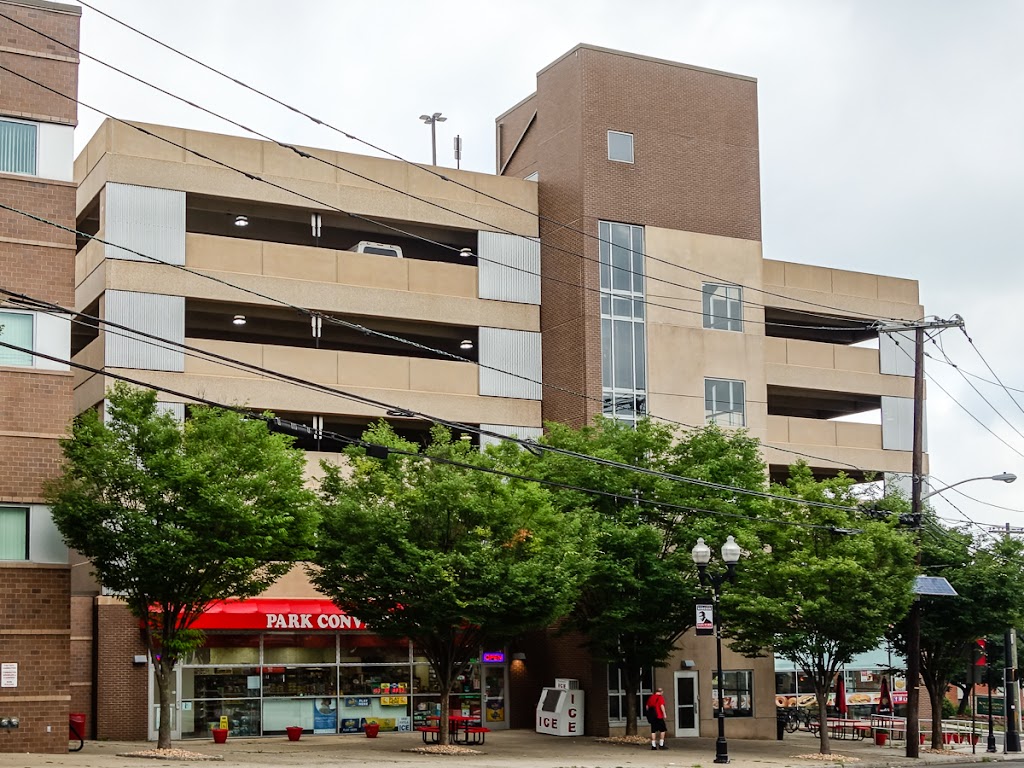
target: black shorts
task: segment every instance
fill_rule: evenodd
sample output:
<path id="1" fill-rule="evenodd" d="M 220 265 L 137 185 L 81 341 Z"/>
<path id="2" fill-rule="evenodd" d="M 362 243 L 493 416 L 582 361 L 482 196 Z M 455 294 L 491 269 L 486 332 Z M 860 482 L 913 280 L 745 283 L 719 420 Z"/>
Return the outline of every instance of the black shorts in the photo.
<path id="1" fill-rule="evenodd" d="M 664 718 L 649 718 L 650 725 L 652 732 L 663 732 L 667 731 L 666 722 Z"/>

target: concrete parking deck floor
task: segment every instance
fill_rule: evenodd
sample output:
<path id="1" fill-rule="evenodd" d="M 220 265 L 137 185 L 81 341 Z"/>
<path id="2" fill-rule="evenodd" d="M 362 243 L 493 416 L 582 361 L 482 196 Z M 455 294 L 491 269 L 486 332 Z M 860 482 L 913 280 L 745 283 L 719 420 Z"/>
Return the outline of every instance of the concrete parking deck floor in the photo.
<path id="1" fill-rule="evenodd" d="M 209 741 L 177 742 L 173 745 L 194 752 L 223 757 L 223 762 L 201 763 L 186 761 L 189 765 L 218 765 L 227 768 L 268 768 L 272 766 L 357 766 L 457 765 L 472 768 L 624 768 L 628 766 L 702 768 L 714 766 L 715 739 L 668 739 L 669 750 L 654 752 L 647 746 L 622 746 L 600 742 L 591 737 L 561 738 L 519 730 L 493 732 L 478 755 L 426 755 L 403 751 L 423 745 L 418 733 L 384 733 L 374 739 L 357 736 L 303 736 L 299 742 L 290 742 L 285 738 L 229 738 L 226 744 L 216 745 Z M 0 754 L 0 766 L 19 768 L 45 768 L 56 765 L 78 768 L 123 768 L 141 765 L 151 768 L 167 763 L 117 756 L 122 753 L 144 750 L 155 746 L 145 742 L 87 742 L 83 751 L 66 755 L 32 754 Z M 729 740 L 729 752 L 734 768 L 781 768 L 832 765 L 836 764 L 796 757 L 817 752 L 818 739 L 807 733 L 786 734 L 783 741 Z M 983 743 L 974 756 L 966 744 L 940 754 L 924 752 L 919 760 L 905 758 L 902 745 L 877 747 L 870 741 L 841 741 L 832 741 L 832 752 L 858 761 L 850 763 L 858 768 L 1004 759 L 1003 754 L 985 755 Z"/>

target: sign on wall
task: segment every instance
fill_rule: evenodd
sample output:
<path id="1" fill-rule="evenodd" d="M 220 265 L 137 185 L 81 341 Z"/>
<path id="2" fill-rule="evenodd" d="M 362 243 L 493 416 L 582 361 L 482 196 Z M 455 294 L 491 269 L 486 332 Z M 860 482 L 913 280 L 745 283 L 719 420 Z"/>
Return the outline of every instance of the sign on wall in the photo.
<path id="1" fill-rule="evenodd" d="M 18 688 L 18 663 L 2 663 L 0 666 L 0 688 Z"/>

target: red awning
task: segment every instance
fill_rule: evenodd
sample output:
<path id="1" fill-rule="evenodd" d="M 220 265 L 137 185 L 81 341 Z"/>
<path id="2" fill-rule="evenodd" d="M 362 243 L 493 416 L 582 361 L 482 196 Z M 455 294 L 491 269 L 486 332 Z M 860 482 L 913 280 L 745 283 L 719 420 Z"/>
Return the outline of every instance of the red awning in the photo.
<path id="1" fill-rule="evenodd" d="M 230 599 L 212 604 L 191 627 L 202 630 L 323 631 L 350 631 L 365 630 L 366 626 L 362 621 L 343 612 L 327 599 L 303 599 L 287 600 L 264 598 L 253 598 L 245 600 Z"/>

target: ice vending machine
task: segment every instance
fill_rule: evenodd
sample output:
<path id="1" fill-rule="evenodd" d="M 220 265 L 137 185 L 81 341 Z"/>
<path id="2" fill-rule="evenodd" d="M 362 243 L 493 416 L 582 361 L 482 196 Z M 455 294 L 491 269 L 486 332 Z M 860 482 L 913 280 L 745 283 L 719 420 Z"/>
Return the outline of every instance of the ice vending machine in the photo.
<path id="1" fill-rule="evenodd" d="M 584 728 L 584 692 L 577 688 L 545 687 L 542 691 L 536 710 L 536 732 L 559 736 L 582 736 Z"/>

